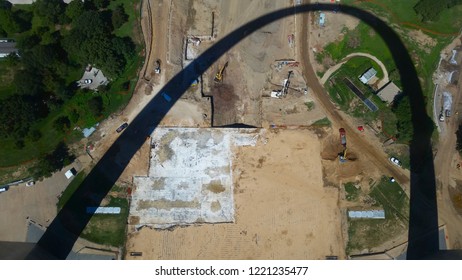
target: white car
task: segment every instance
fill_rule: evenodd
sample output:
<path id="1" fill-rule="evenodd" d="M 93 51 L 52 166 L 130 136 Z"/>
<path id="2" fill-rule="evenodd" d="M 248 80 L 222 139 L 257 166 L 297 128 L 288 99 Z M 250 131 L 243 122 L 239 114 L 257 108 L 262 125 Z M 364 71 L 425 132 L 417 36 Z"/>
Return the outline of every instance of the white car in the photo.
<path id="1" fill-rule="evenodd" d="M 25 185 L 28 187 L 30 187 L 36 184 L 35 183 L 34 181 L 28 181 L 28 183 L 27 181 Z"/>
<path id="2" fill-rule="evenodd" d="M 401 162 L 396 158 L 394 157 L 390 157 L 389 159 L 393 164 L 397 166 L 401 166 Z"/>
<path id="3" fill-rule="evenodd" d="M 91 84 L 92 83 L 92 79 L 85 79 L 84 82 L 84 84 Z"/>

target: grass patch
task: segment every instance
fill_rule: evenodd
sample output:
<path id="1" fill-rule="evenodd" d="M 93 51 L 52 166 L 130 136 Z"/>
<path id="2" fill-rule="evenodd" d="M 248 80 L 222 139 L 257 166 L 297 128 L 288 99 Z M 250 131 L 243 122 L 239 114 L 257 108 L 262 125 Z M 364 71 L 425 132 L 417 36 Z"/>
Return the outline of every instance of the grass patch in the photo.
<path id="1" fill-rule="evenodd" d="M 368 69 L 372 67 L 378 71 L 378 75 L 382 77 L 384 75 L 382 71 L 375 61 L 365 57 L 353 57 L 336 71 L 330 78 L 326 84 L 326 88 L 332 101 L 339 106 L 341 110 L 365 123 L 369 123 L 374 121 L 378 118 L 384 120 L 384 126 L 386 126 L 385 134 L 393 136 L 397 134 L 396 127 L 396 117 L 389 107 L 375 94 L 375 90 L 369 86 L 361 83 L 357 78 L 361 75 Z M 364 95 L 372 101 L 377 106 L 379 110 L 375 112 L 370 111 L 368 107 L 347 87 L 344 81 L 346 77 L 357 87 L 362 91 Z"/>
<path id="2" fill-rule="evenodd" d="M 435 32 L 439 32 L 444 34 L 457 33 L 462 25 L 462 19 L 459 17 L 462 12 L 462 5 L 455 6 L 450 9 L 446 9 L 441 12 L 437 20 L 430 22 L 421 22 L 419 15 L 415 14 L 414 7 L 420 0 L 408 0 L 404 1 L 396 0 L 385 0 L 375 1 L 376 3 L 352 0 L 343 0 L 344 4 L 353 5 L 373 12 L 378 15 L 383 16 L 390 19 L 394 22 L 402 25 L 408 28 L 416 28 L 421 27 Z M 418 26 L 409 25 L 414 24 Z"/>
<path id="3" fill-rule="evenodd" d="M 83 172 L 79 172 L 64 191 L 60 197 L 58 201 L 57 206 L 58 211 L 60 211 L 66 203 L 67 203 L 74 193 L 82 183 L 87 175 Z"/>
<path id="4" fill-rule="evenodd" d="M 407 230 L 409 218 L 409 198 L 398 184 L 390 182 L 387 177 L 382 177 L 380 181 L 372 187 L 369 195 L 375 202 L 372 206 L 384 208 L 386 219 L 377 220 L 371 219 L 350 219 L 348 229 L 349 239 L 346 250 L 348 254 L 366 249 L 370 249 L 378 246 L 402 233 Z"/>
<path id="5" fill-rule="evenodd" d="M 361 21 L 354 30 L 344 30 L 344 39 L 339 42 L 334 42 L 327 45 L 324 50 L 336 61 L 343 59 L 347 55 L 354 52 L 362 52 L 371 54 L 377 57 L 385 66 L 387 70 L 396 68 L 390 52 L 382 38 L 371 28 Z M 356 40 L 359 42 L 355 47 L 347 43 L 352 40 Z"/>
<path id="6" fill-rule="evenodd" d="M 128 200 L 124 198 L 113 197 L 109 197 L 109 203 L 107 207 L 121 207 L 121 214 L 96 214 L 92 217 L 80 236 L 95 243 L 119 247 L 124 245 L 126 233 L 126 226 L 129 210 Z"/>
<path id="7" fill-rule="evenodd" d="M 5 59 L 0 58 L 0 82 L 1 80 L 0 87 L 0 100 L 5 98 L 13 94 L 15 90 L 15 88 L 13 84 L 14 74 L 16 70 L 15 68 L 8 67 L 6 62 Z"/>
<path id="8" fill-rule="evenodd" d="M 314 109 L 315 107 L 315 103 L 311 101 L 310 102 L 306 102 L 304 103 L 307 108 L 307 111 L 310 111 Z"/>
<path id="9" fill-rule="evenodd" d="M 114 31 L 115 35 L 122 37 L 131 37 L 133 34 L 133 29 L 138 20 L 139 14 L 139 9 L 138 4 L 141 2 L 138 0 L 133 1 L 119 0 L 112 0 L 107 8 L 114 10 L 117 6 L 122 5 L 124 8 L 125 12 L 128 16 L 128 21 L 121 26 L 121 27 Z"/>
<path id="10" fill-rule="evenodd" d="M 120 186 L 114 185 L 109 192 L 112 196 L 106 197 L 108 203 L 104 206 L 111 207 L 121 207 L 121 214 L 94 214 L 80 236 L 95 243 L 119 247 L 123 245 L 125 240 L 125 229 L 129 211 L 128 201 L 125 197 L 126 189 Z M 62 194 L 57 204 L 58 211 L 60 211 L 70 199 L 74 193 L 81 185 L 84 181 L 87 174 L 79 172 Z M 102 184 L 107 180 L 104 173 L 99 172 L 94 177 L 98 179 L 93 184 Z M 98 194 L 87 193 L 89 201 L 84 203 L 91 205 L 92 196 L 98 196 Z"/>
<path id="11" fill-rule="evenodd" d="M 345 184 L 344 183 L 344 187 L 346 195 L 346 199 L 349 201 L 353 201 L 357 200 L 361 192 L 360 188 L 357 188 L 353 182 L 349 182 Z"/>
<path id="12" fill-rule="evenodd" d="M 325 118 L 315 121 L 312 125 L 312 126 L 323 127 L 327 127 L 325 126 L 330 127 L 331 125 L 331 121 L 326 117 Z"/>

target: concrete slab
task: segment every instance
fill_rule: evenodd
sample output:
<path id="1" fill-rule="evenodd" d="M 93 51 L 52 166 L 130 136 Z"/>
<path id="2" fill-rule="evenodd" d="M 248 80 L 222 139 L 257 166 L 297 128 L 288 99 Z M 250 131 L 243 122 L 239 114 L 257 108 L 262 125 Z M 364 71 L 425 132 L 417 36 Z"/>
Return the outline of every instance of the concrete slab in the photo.
<path id="1" fill-rule="evenodd" d="M 232 175 L 232 146 L 238 146 L 255 145 L 258 137 L 258 129 L 231 129 L 159 128 L 151 136 L 151 157 L 148 177 L 134 177 L 135 188 L 132 194 L 132 200 L 130 210 L 130 222 L 137 228 L 144 226 L 148 226 L 156 228 L 166 228 L 178 225 L 185 225 L 197 223 L 221 223 L 234 221 L 234 209 Z"/>

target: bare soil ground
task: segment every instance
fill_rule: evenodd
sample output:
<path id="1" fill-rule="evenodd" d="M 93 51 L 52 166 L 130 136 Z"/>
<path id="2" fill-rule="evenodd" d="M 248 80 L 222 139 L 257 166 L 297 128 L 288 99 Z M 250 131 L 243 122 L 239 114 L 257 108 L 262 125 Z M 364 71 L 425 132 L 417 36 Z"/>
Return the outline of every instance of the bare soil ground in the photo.
<path id="1" fill-rule="evenodd" d="M 456 146 L 456 137 L 455 133 L 462 121 L 461 114 L 455 113 L 447 120 L 442 126 L 443 131 L 440 135 L 440 139 L 434 161 L 435 167 L 435 174 L 437 181 L 438 193 L 438 211 L 439 225 L 446 225 L 448 238 L 448 249 L 462 249 L 462 213 L 461 209 L 462 185 L 462 159 L 459 153 L 455 150 Z M 462 99 L 459 97 L 462 90 L 460 83 L 454 88 L 448 89 L 453 95 L 453 112 L 460 112 L 462 109 Z M 450 57 L 450 53 L 454 47 L 460 46 L 460 40 L 456 39 L 450 46 L 443 51 L 446 59 Z M 456 74 L 461 78 L 462 72 Z"/>
<path id="2" fill-rule="evenodd" d="M 344 35 L 343 31 L 345 28 L 349 30 L 354 30 L 360 21 L 356 18 L 351 16 L 338 13 L 328 12 L 324 12 L 325 16 L 325 22 L 324 26 L 320 26 L 319 23 L 320 12 L 311 13 L 310 20 L 311 18 L 309 35 L 310 39 L 309 43 L 310 45 L 310 51 L 309 51 L 315 72 L 323 72 L 326 70 L 326 66 L 333 66 L 334 62 L 327 56 L 321 64 L 318 64 L 314 58 L 314 54 L 317 52 L 321 52 L 329 43 L 342 40 Z M 330 3 L 330 0 L 318 0 L 319 3 Z"/>
<path id="3" fill-rule="evenodd" d="M 126 247 L 126 259 L 131 259 L 129 253 L 135 251 L 143 252 L 143 259 L 323 259 L 327 255 L 337 255 L 341 258 L 345 258 L 341 229 L 340 213 L 338 209 L 338 190 L 334 188 L 324 188 L 320 160 L 321 145 L 315 134 L 307 130 L 268 130 L 266 136 L 259 140 L 256 147 L 241 147 L 236 149 L 233 170 L 235 181 L 234 191 L 236 215 L 236 222 L 232 224 L 217 224 L 183 227 L 172 230 L 153 230 L 146 228 L 129 235 Z"/>

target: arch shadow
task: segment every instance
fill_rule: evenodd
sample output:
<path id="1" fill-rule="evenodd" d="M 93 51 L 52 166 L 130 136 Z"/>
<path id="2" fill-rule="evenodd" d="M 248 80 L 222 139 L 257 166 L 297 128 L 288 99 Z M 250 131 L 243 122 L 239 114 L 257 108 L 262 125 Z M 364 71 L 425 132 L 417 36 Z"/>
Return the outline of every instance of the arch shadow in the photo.
<path id="1" fill-rule="evenodd" d="M 161 120 L 189 87 L 191 81 L 199 77 L 217 60 L 234 46 L 247 36 L 266 25 L 288 16 L 315 11 L 335 11 L 356 17 L 370 26 L 383 38 L 391 52 L 402 79 L 403 91 L 409 95 L 412 109 L 412 122 L 414 129 L 414 135 L 410 145 L 411 173 L 411 190 L 408 259 L 421 259 L 444 258 L 444 253 L 438 250 L 438 238 L 436 194 L 433 160 L 430 140 L 433 129 L 433 122 L 426 112 L 424 99 L 416 71 L 408 52 L 397 34 L 382 20 L 370 13 L 354 7 L 343 5 L 317 4 L 306 4 L 291 8 L 287 8 L 269 13 L 247 23 L 236 29 L 207 50 L 194 61 L 174 77 L 162 88 L 161 92 L 168 92 L 172 99 L 169 103 L 159 94 L 152 99 L 114 143 L 96 165 L 50 225 L 46 232 L 26 258 L 31 259 L 65 259 L 71 250 L 76 240 L 88 223 L 92 215 L 86 213 L 86 206 L 99 204 L 115 183 L 133 156 L 159 124 Z M 455 254 L 447 258 L 461 258 L 461 253 L 451 252 Z M 88 193 L 92 194 L 90 199 Z"/>

